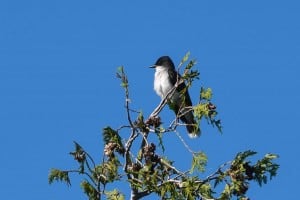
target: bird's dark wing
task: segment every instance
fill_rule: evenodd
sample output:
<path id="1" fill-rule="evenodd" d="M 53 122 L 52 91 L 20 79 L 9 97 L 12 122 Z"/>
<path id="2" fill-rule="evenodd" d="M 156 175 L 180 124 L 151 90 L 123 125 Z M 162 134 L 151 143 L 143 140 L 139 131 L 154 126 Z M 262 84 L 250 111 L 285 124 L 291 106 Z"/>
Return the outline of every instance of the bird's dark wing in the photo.
<path id="1" fill-rule="evenodd" d="M 185 106 L 192 106 L 192 103 L 187 89 L 186 88 L 186 86 L 184 82 L 183 82 L 178 86 L 177 91 L 180 92 L 183 90 L 186 89 L 185 94 L 184 93 L 185 99 Z M 175 70 L 171 69 L 170 68 L 168 72 L 169 74 L 169 78 L 172 85 L 176 85 L 174 84 L 178 81 L 177 80 L 181 79 L 180 73 L 179 75 Z"/>
<path id="2" fill-rule="evenodd" d="M 192 106 L 192 102 L 184 81 L 178 86 L 177 91 L 178 92 L 182 95 L 179 102 L 176 102 L 179 104 L 173 104 L 173 108 L 177 116 L 178 112 L 180 112 L 184 113 L 186 111 L 185 107 L 189 107 Z M 190 111 L 186 113 L 180 117 L 180 120 L 186 124 L 186 127 L 190 136 L 193 137 L 194 137 L 200 134 L 200 129 L 196 126 L 196 122 L 194 119 L 193 112 L 191 109 Z M 177 81 L 177 80 L 181 79 L 181 76 L 173 69 L 169 69 L 168 74 L 169 72 L 169 78 L 172 85 L 175 85 Z"/>
<path id="3" fill-rule="evenodd" d="M 177 114 L 181 106 L 182 107 L 192 106 L 192 104 L 188 91 L 184 82 L 183 82 L 178 86 L 177 91 L 178 92 L 180 93 L 184 91 L 185 92 L 180 95 L 185 98 L 181 98 L 184 99 L 184 105 L 180 105 L 183 103 L 181 100 L 180 103 L 180 104 L 175 107 L 175 113 Z M 177 80 L 181 79 L 180 73 L 179 75 L 174 69 L 170 69 L 168 70 L 169 76 L 169 80 L 173 86 L 174 85 L 175 85 L 177 81 Z"/>
<path id="4" fill-rule="evenodd" d="M 170 81 L 172 85 L 176 85 L 175 84 L 177 80 L 177 78 L 180 79 L 181 77 L 174 69 L 170 68 L 168 70 L 169 77 L 169 81 Z"/>

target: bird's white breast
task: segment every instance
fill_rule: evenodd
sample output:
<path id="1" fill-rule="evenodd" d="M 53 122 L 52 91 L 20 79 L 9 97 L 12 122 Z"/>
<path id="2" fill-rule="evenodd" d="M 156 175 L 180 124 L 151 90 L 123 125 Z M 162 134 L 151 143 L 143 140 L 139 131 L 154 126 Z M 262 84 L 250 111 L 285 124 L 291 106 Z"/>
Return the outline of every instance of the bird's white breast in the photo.
<path id="1" fill-rule="evenodd" d="M 157 94 L 163 99 L 166 95 L 171 88 L 172 90 L 173 85 L 171 83 L 169 79 L 169 77 L 167 69 L 163 68 L 159 66 L 157 66 L 156 69 L 154 81 L 154 89 Z"/>

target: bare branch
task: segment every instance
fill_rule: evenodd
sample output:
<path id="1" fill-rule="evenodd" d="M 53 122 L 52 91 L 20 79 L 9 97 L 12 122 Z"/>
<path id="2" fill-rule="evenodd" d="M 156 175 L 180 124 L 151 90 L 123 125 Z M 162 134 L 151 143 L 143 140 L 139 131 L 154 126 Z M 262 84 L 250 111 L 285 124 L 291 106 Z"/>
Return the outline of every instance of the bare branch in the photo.
<path id="1" fill-rule="evenodd" d="M 176 89 L 175 85 L 167 94 L 161 101 L 160 103 L 154 110 L 150 115 L 149 118 L 157 117 L 157 116 L 161 111 L 163 108 L 168 102 L 170 98 L 171 98 L 174 93 Z"/>
<path id="2" fill-rule="evenodd" d="M 182 175 L 186 174 L 182 172 L 177 169 L 173 166 L 166 162 L 164 162 L 166 161 L 161 158 L 159 160 L 159 162 L 163 165 L 164 165 L 168 168 L 173 170 L 174 171 L 178 174 L 182 176 Z"/>
<path id="3" fill-rule="evenodd" d="M 174 132 L 175 132 L 177 136 L 183 144 L 188 151 L 193 154 L 196 152 L 192 150 L 187 144 L 182 137 L 178 132 L 179 131 L 174 130 Z"/>
<path id="4" fill-rule="evenodd" d="M 131 163 L 130 154 L 130 150 L 133 142 L 138 135 L 139 134 L 137 134 L 135 129 L 132 129 L 131 135 L 130 136 L 128 140 L 125 145 L 125 160 L 124 171 L 127 172 L 128 168 L 129 165 L 133 163 Z"/>
<path id="5" fill-rule="evenodd" d="M 218 174 L 222 173 L 222 169 L 226 166 L 230 164 L 231 164 L 232 161 L 229 161 L 225 163 L 219 166 L 219 167 L 216 171 L 205 178 L 201 183 L 203 183 L 203 184 L 211 181 L 217 178 Z"/>
<path id="6" fill-rule="evenodd" d="M 163 108 L 168 102 L 170 99 L 174 94 L 179 85 L 185 81 L 183 79 L 179 79 L 175 84 L 168 92 L 166 96 L 162 99 L 160 103 L 150 115 L 149 118 L 155 117 L 160 113 Z"/>

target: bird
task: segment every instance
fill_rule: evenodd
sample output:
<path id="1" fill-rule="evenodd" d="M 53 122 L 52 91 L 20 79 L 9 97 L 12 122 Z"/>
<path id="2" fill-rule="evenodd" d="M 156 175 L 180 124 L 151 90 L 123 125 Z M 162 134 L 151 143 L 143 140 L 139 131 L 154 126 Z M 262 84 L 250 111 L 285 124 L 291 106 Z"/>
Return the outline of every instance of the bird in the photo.
<path id="1" fill-rule="evenodd" d="M 194 118 L 193 111 L 191 108 L 192 102 L 184 81 L 182 81 L 178 86 L 170 99 L 168 103 L 172 109 L 179 118 L 186 126 L 187 132 L 188 130 L 188 134 L 192 139 L 200 135 L 200 130 Z M 161 56 L 154 65 L 150 66 L 150 68 L 155 68 L 154 81 L 154 89 L 158 96 L 164 99 L 168 93 L 175 85 L 177 81 L 181 79 L 180 74 L 175 70 L 175 66 L 173 62 L 169 56 Z"/>

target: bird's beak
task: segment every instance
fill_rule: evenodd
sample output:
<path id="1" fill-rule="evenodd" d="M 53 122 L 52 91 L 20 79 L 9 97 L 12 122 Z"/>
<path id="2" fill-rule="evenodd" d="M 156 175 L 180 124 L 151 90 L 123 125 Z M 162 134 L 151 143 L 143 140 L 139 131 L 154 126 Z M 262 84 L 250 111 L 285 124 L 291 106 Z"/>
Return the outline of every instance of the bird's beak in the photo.
<path id="1" fill-rule="evenodd" d="M 148 68 L 156 68 L 156 65 L 153 65 Z"/>

